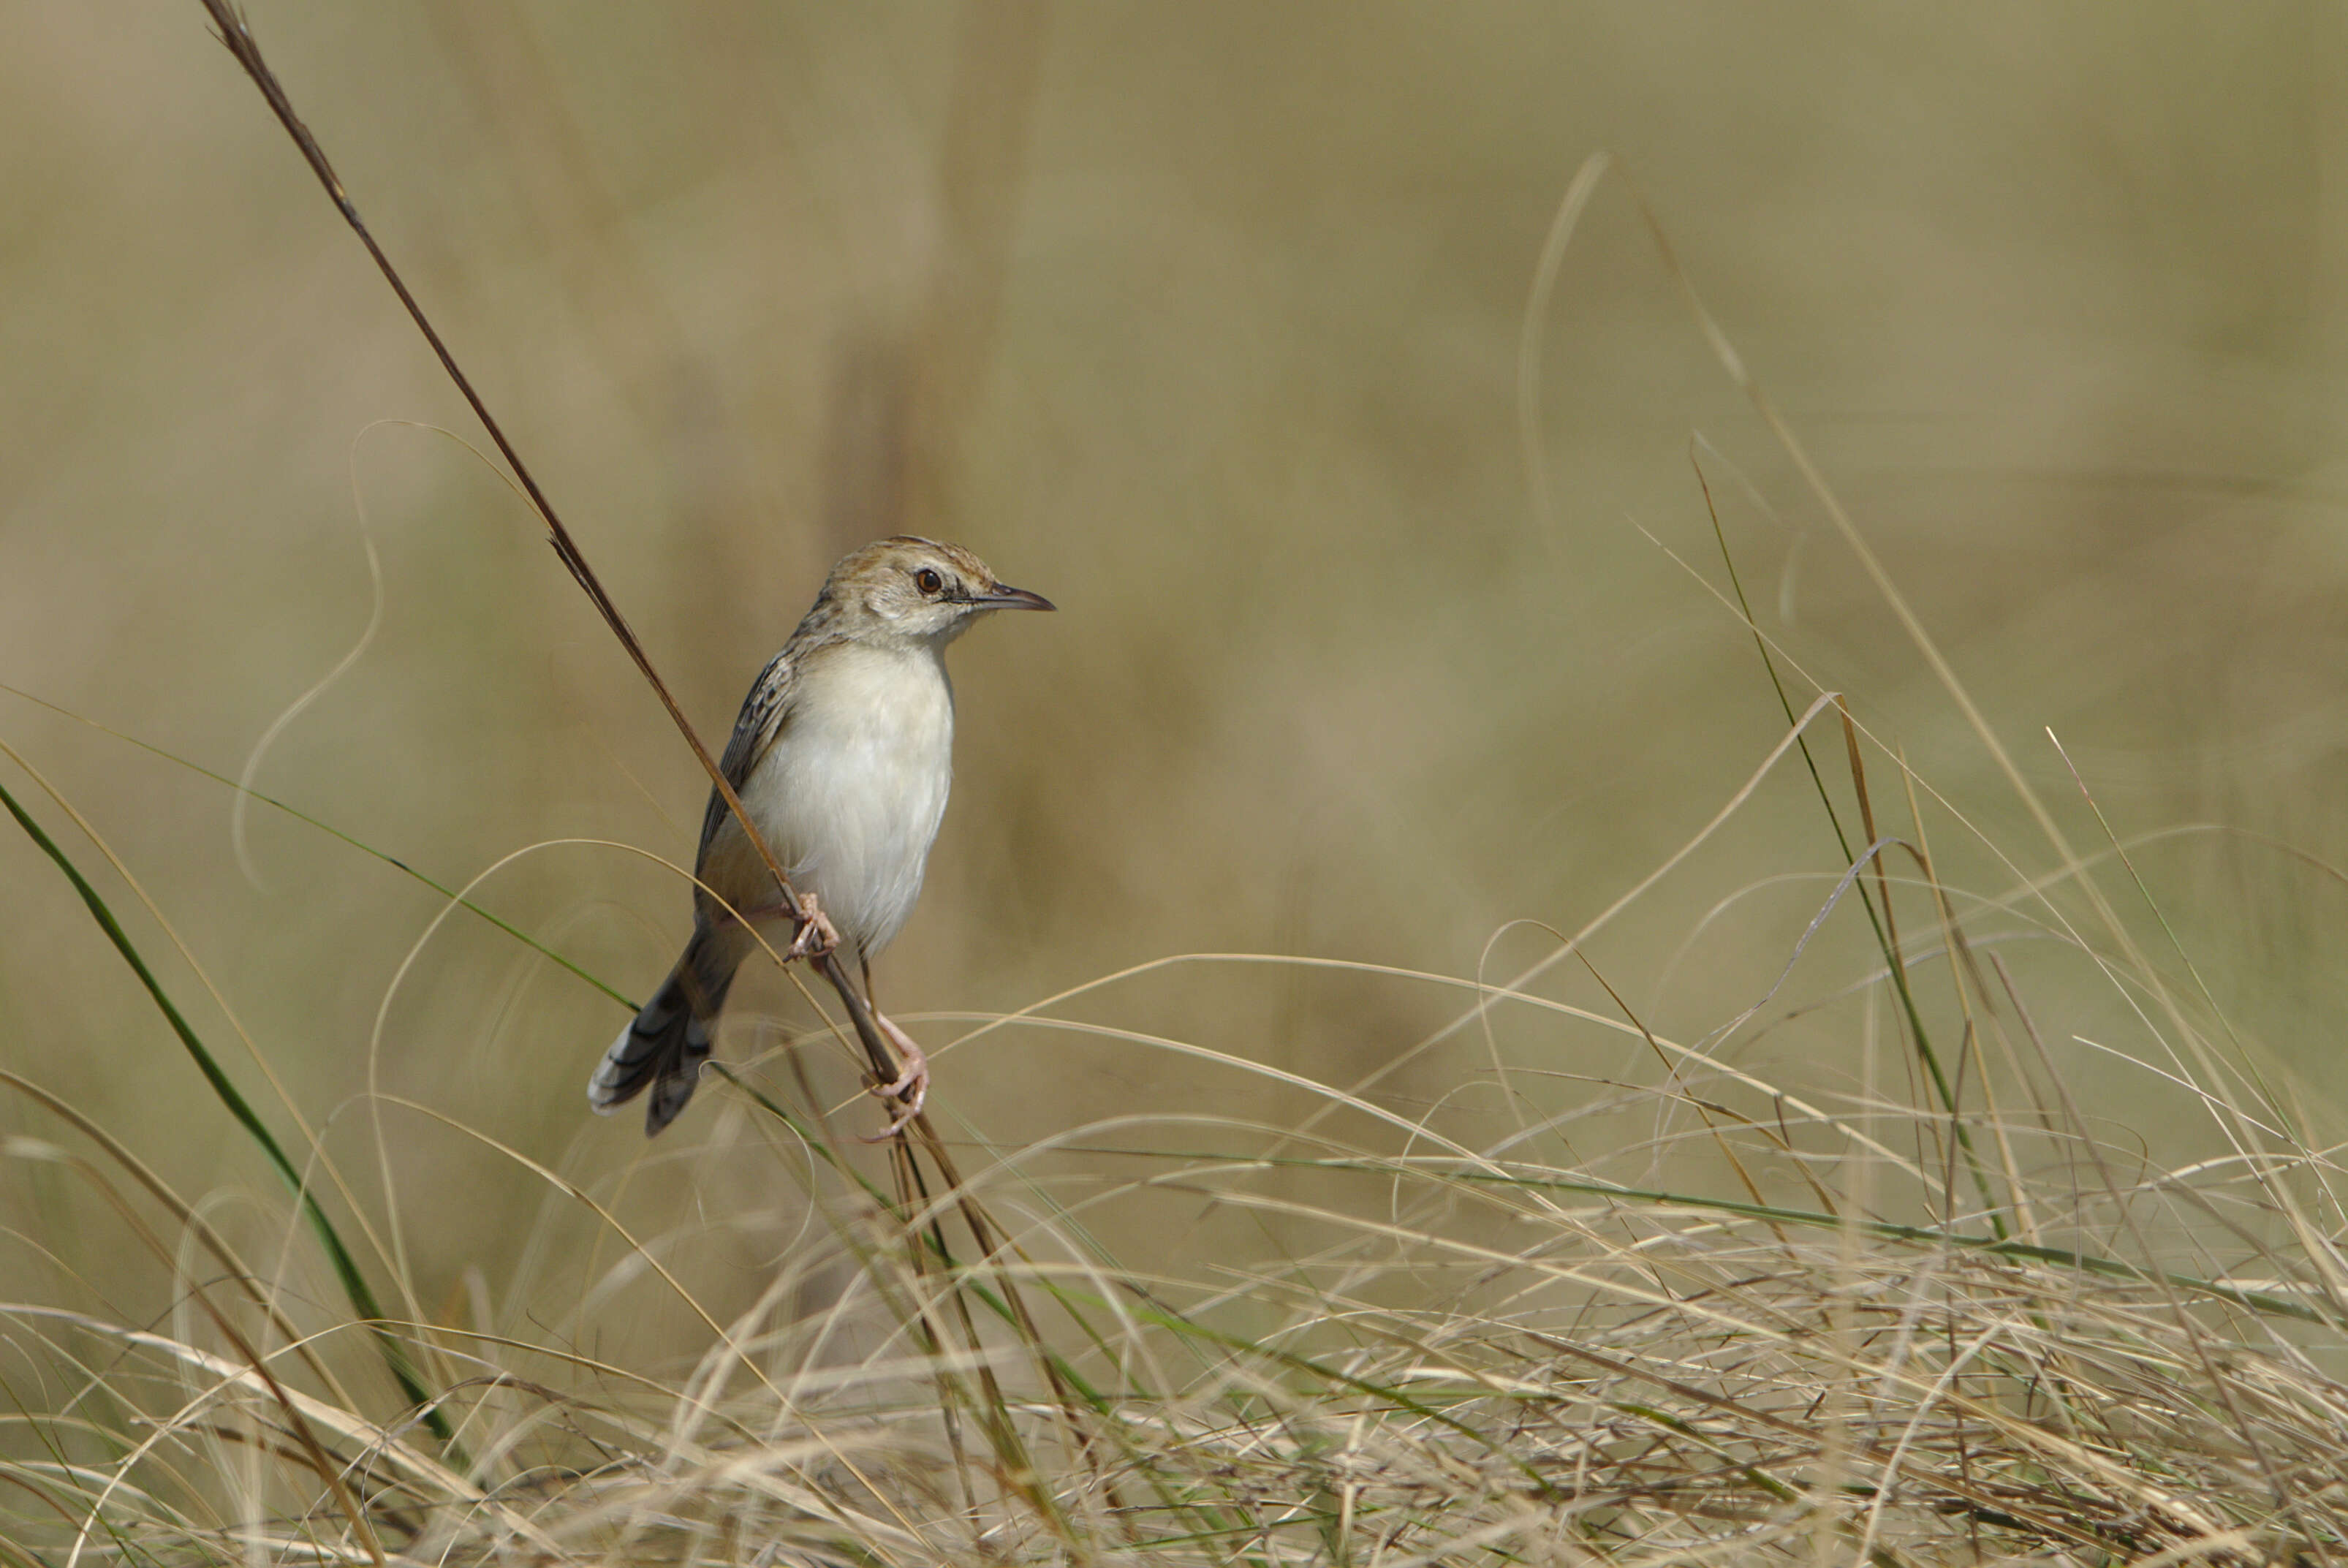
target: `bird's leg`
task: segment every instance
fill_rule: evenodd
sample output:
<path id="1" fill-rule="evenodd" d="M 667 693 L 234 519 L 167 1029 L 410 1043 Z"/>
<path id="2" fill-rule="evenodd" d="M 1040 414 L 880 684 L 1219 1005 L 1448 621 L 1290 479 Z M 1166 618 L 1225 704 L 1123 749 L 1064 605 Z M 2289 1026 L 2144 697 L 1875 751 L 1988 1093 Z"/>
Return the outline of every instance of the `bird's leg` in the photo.
<path id="1" fill-rule="evenodd" d="M 886 1100 L 895 1099 L 891 1124 L 882 1133 L 860 1140 L 866 1142 L 880 1142 L 897 1136 L 924 1108 L 930 1079 L 926 1055 L 912 1038 L 883 1015 L 874 1011 L 873 1020 L 900 1055 L 900 1075 L 889 1083 L 875 1083 L 870 1091 Z"/>
<path id="2" fill-rule="evenodd" d="M 747 927 L 784 916 L 793 919 L 797 928 L 791 944 L 779 955 L 784 963 L 796 958 L 819 959 L 839 948 L 841 940 L 834 925 L 823 913 L 813 892 L 799 895 L 796 904 L 782 901 L 739 913 L 736 918 Z"/>
<path id="3" fill-rule="evenodd" d="M 841 944 L 839 933 L 820 909 L 816 895 L 811 892 L 799 895 L 798 905 L 799 924 L 790 945 L 784 954 L 784 959 L 798 958 L 818 959 L 834 951 Z"/>
<path id="4" fill-rule="evenodd" d="M 899 1056 L 900 1070 L 894 1081 L 874 1084 L 870 1091 L 884 1100 L 897 1099 L 891 1124 L 881 1134 L 860 1140 L 868 1142 L 880 1142 L 897 1136 L 908 1123 L 923 1111 L 930 1080 L 926 1054 L 907 1033 L 879 1011 L 874 1000 L 869 959 L 859 954 L 866 1001 L 875 1024 L 887 1037 Z"/>

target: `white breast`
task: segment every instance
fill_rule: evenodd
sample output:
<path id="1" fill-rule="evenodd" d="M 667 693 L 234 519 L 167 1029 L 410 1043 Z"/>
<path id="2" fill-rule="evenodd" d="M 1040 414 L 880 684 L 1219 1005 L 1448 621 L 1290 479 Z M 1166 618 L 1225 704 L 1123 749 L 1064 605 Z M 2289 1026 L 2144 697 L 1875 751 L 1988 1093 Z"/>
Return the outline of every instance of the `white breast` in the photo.
<path id="1" fill-rule="evenodd" d="M 950 789 L 953 714 L 952 691 L 938 650 L 927 647 L 871 648 L 843 645 L 826 650 L 808 670 L 785 733 L 747 781 L 743 802 L 788 867 L 795 886 L 815 894 L 832 923 L 869 958 L 893 939 L 919 898 L 927 855 L 942 820 Z"/>

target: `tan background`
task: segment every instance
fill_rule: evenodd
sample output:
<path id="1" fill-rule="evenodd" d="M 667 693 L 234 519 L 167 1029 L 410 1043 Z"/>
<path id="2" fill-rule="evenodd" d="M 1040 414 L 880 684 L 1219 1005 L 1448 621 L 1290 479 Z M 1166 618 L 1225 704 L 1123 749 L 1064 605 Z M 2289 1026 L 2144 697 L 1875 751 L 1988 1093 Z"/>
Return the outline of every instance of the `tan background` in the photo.
<path id="1" fill-rule="evenodd" d="M 954 537 L 1064 610 L 983 627 L 954 652 L 963 721 L 957 791 L 922 909 L 880 972 L 891 1011 L 999 1012 L 1169 954 L 1281 951 L 1469 974 L 1504 921 L 1579 926 L 1694 832 L 1776 740 L 1784 723 L 1737 624 L 1642 531 L 1722 580 L 1687 450 L 1697 431 L 1762 620 L 2032 875 L 2056 863 L 1697 331 L 1631 199 L 1648 198 L 1706 302 L 1804 437 L 2075 843 L 2098 838 L 2040 727 L 2061 733 L 2121 833 L 2219 820 L 2343 860 L 2348 485 L 2339 464 L 2348 342 L 2348 25 L 2332 6 L 1776 5 L 623 7 L 411 0 L 361 6 L 254 5 L 256 30 L 345 178 L 713 741 L 841 549 L 901 526 Z M 444 881 L 541 841 L 588 837 L 686 855 L 704 792 L 695 768 L 510 493 L 450 441 L 378 419 L 476 428 L 192 3 L 94 1 L 0 16 L 0 678 L 226 773 L 354 642 L 370 604 L 353 471 L 384 563 L 385 623 L 366 655 L 276 742 L 258 784 Z M 622 1016 L 609 1001 L 460 915 L 392 983 L 441 903 L 387 867 L 265 810 L 251 825 L 264 892 L 238 872 L 221 787 L 1 694 L 0 736 L 49 775 L 150 888 L 336 1156 L 368 1183 L 367 1046 L 382 1008 L 381 1079 L 609 1196 L 641 1151 L 634 1121 L 588 1119 L 581 1086 Z M 0 1060 L 83 1105 L 194 1193 L 277 1195 L 55 872 L 0 833 Z M 1843 863 L 1799 770 L 1781 770 L 1735 826 L 1599 938 L 1591 954 L 1652 1028 L 1693 1039 L 1765 992 Z M 2253 842 L 2194 835 L 2145 849 L 2137 862 L 2238 1025 L 2333 1088 L 2343 889 Z M 1187 967 L 1118 985 L 1059 1011 L 1350 1083 L 1452 1016 L 1446 994 L 1354 975 Z M 1307 1099 L 1135 1043 L 1030 1029 L 942 1058 L 938 1101 L 983 1137 L 1023 1141 L 1136 1109 L 1280 1121 Z M 420 1293 L 437 1300 L 474 1264 L 506 1322 L 542 1286 L 577 1295 L 589 1222 L 479 1144 L 396 1109 L 385 1113 Z M 798 1223 L 783 1164 L 713 1091 L 621 1199 L 640 1228 L 734 1230 L 676 1261 L 719 1297 L 753 1291 Z M 683 930 L 674 875 L 616 850 L 556 845 L 495 874 L 483 901 L 635 995 L 655 983 Z M 1519 448 L 1518 345 L 1540 242 L 1576 165 L 1600 149 L 1620 160 L 1575 240 L 1539 340 L 1551 515 L 1536 514 Z M 2010 917 L 1985 915 L 2062 1049 L 2074 1033 L 2137 1049 L 2114 991 Z M 1391 1079 L 1391 1106 L 1493 1140 L 1509 1130 L 1476 1038 Z M 1739 1043 L 1739 1061 L 1848 1087 L 1862 1030 L 1846 1006 Z M 1653 1078 L 1635 1042 L 1503 1016 L 1496 1048 L 1542 1071 Z M 291 1120 L 150 921 L 132 932 L 277 1127 Z M 1809 949 L 1781 1002 L 1824 998 L 1864 975 L 1869 949 L 1847 913 Z M 1952 883 L 1992 897 L 2014 877 L 1945 814 L 1927 822 Z M 57 1268 L 149 1302 L 91 1212 Z M 39 1228 L 85 1202 L 35 1171 L 0 1195 L 11 1224 Z M 2134 1117 L 2134 1080 L 2072 1055 L 2106 1109 Z M 1168 1146 L 1244 1135 L 1170 1128 L 1114 1135 Z M 56 1137 L 54 1122 L 5 1100 L 0 1128 Z M 1549 946 L 1520 930 L 1497 950 L 1509 972 Z M 1531 1091 L 1559 1108 L 1599 1093 L 1570 1079 Z M 1554 993 L 1606 1008 L 1588 977 L 1558 975 Z M 1191 1199 L 1121 1212 L 1195 1218 Z"/>

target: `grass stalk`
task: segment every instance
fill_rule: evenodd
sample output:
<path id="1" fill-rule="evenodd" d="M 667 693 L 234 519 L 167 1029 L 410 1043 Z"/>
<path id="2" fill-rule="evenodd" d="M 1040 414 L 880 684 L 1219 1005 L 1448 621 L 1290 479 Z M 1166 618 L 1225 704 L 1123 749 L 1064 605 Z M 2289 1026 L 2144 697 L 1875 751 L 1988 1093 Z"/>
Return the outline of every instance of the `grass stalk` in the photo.
<path id="1" fill-rule="evenodd" d="M 310 1225 L 356 1316 L 369 1326 L 386 1367 L 410 1404 L 424 1410 L 427 1428 L 445 1444 L 453 1437 L 353 1255 L 300 1171 L 177 1006 L 94 886 L 5 785 L 0 785 L 0 802 L 26 835 L 62 872 L 99 929 L 139 982 L 218 1099 L 284 1182 Z"/>

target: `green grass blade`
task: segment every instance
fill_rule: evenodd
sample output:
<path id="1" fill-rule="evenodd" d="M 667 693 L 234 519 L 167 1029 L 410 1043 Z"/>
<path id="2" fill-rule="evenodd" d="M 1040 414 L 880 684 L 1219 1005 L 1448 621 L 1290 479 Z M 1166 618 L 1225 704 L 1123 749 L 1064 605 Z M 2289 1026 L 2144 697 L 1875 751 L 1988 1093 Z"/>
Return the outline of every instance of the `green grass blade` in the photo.
<path id="1" fill-rule="evenodd" d="M 283 800 L 256 789 L 176 753 L 1 681 L 0 689 L 46 710 L 85 726 L 263 803 L 386 864 L 483 920 L 577 977 L 633 1014 L 640 1004 L 486 908 L 400 859 Z"/>
<path id="2" fill-rule="evenodd" d="M 1918 1057 L 1930 1076 L 1963 1153 L 1994 1235 L 2002 1241 L 2009 1234 L 1982 1159 L 1975 1149 L 1968 1124 L 1962 1119 L 1952 1087 L 1930 1039 L 1908 979 L 1883 918 L 1862 880 L 1855 885 L 1879 949 L 1883 954 Z M 1721 556 L 1738 607 L 1754 636 L 1756 649 L 1789 725 L 1797 723 L 1790 698 L 1753 614 L 1700 464 L 1696 471 Z M 1855 863 L 1849 841 L 1805 734 L 1797 741 L 1846 863 Z"/>
<path id="3" fill-rule="evenodd" d="M 1210 1165 L 1226 1161 L 1241 1166 L 1361 1172 L 1389 1180 L 1403 1173 L 1468 1185 L 1568 1193 L 1663 1208 L 1686 1209 L 1762 1222 L 1855 1233 L 1873 1239 L 1916 1245 L 1940 1245 L 1973 1253 L 2070 1267 L 2085 1274 L 2141 1284 L 2159 1284 L 2257 1313 L 2339 1327 L 2345 1326 L 2338 1315 L 2302 1300 L 2069 1248 L 1961 1233 L 1944 1229 L 1660 1190 L 1633 1188 L 1553 1175 L 1478 1169 L 1446 1170 L 1416 1163 L 1403 1165 L 1375 1160 L 1228 1156 L 1196 1150 L 1120 1149 L 1069 1143 L 1067 1150 Z"/>
<path id="4" fill-rule="evenodd" d="M 423 1408 L 425 1422 L 435 1437 L 446 1444 L 453 1436 L 446 1418 L 426 1389 L 406 1348 L 390 1330 L 389 1322 L 354 1257 L 284 1150 L 217 1062 L 160 984 L 103 899 L 69 858 L 4 786 L 0 786 L 0 802 L 31 840 L 62 872 L 104 934 L 140 982 L 230 1114 L 258 1145 L 296 1198 L 326 1253 L 355 1313 L 369 1326 L 390 1372 L 411 1404 Z"/>

